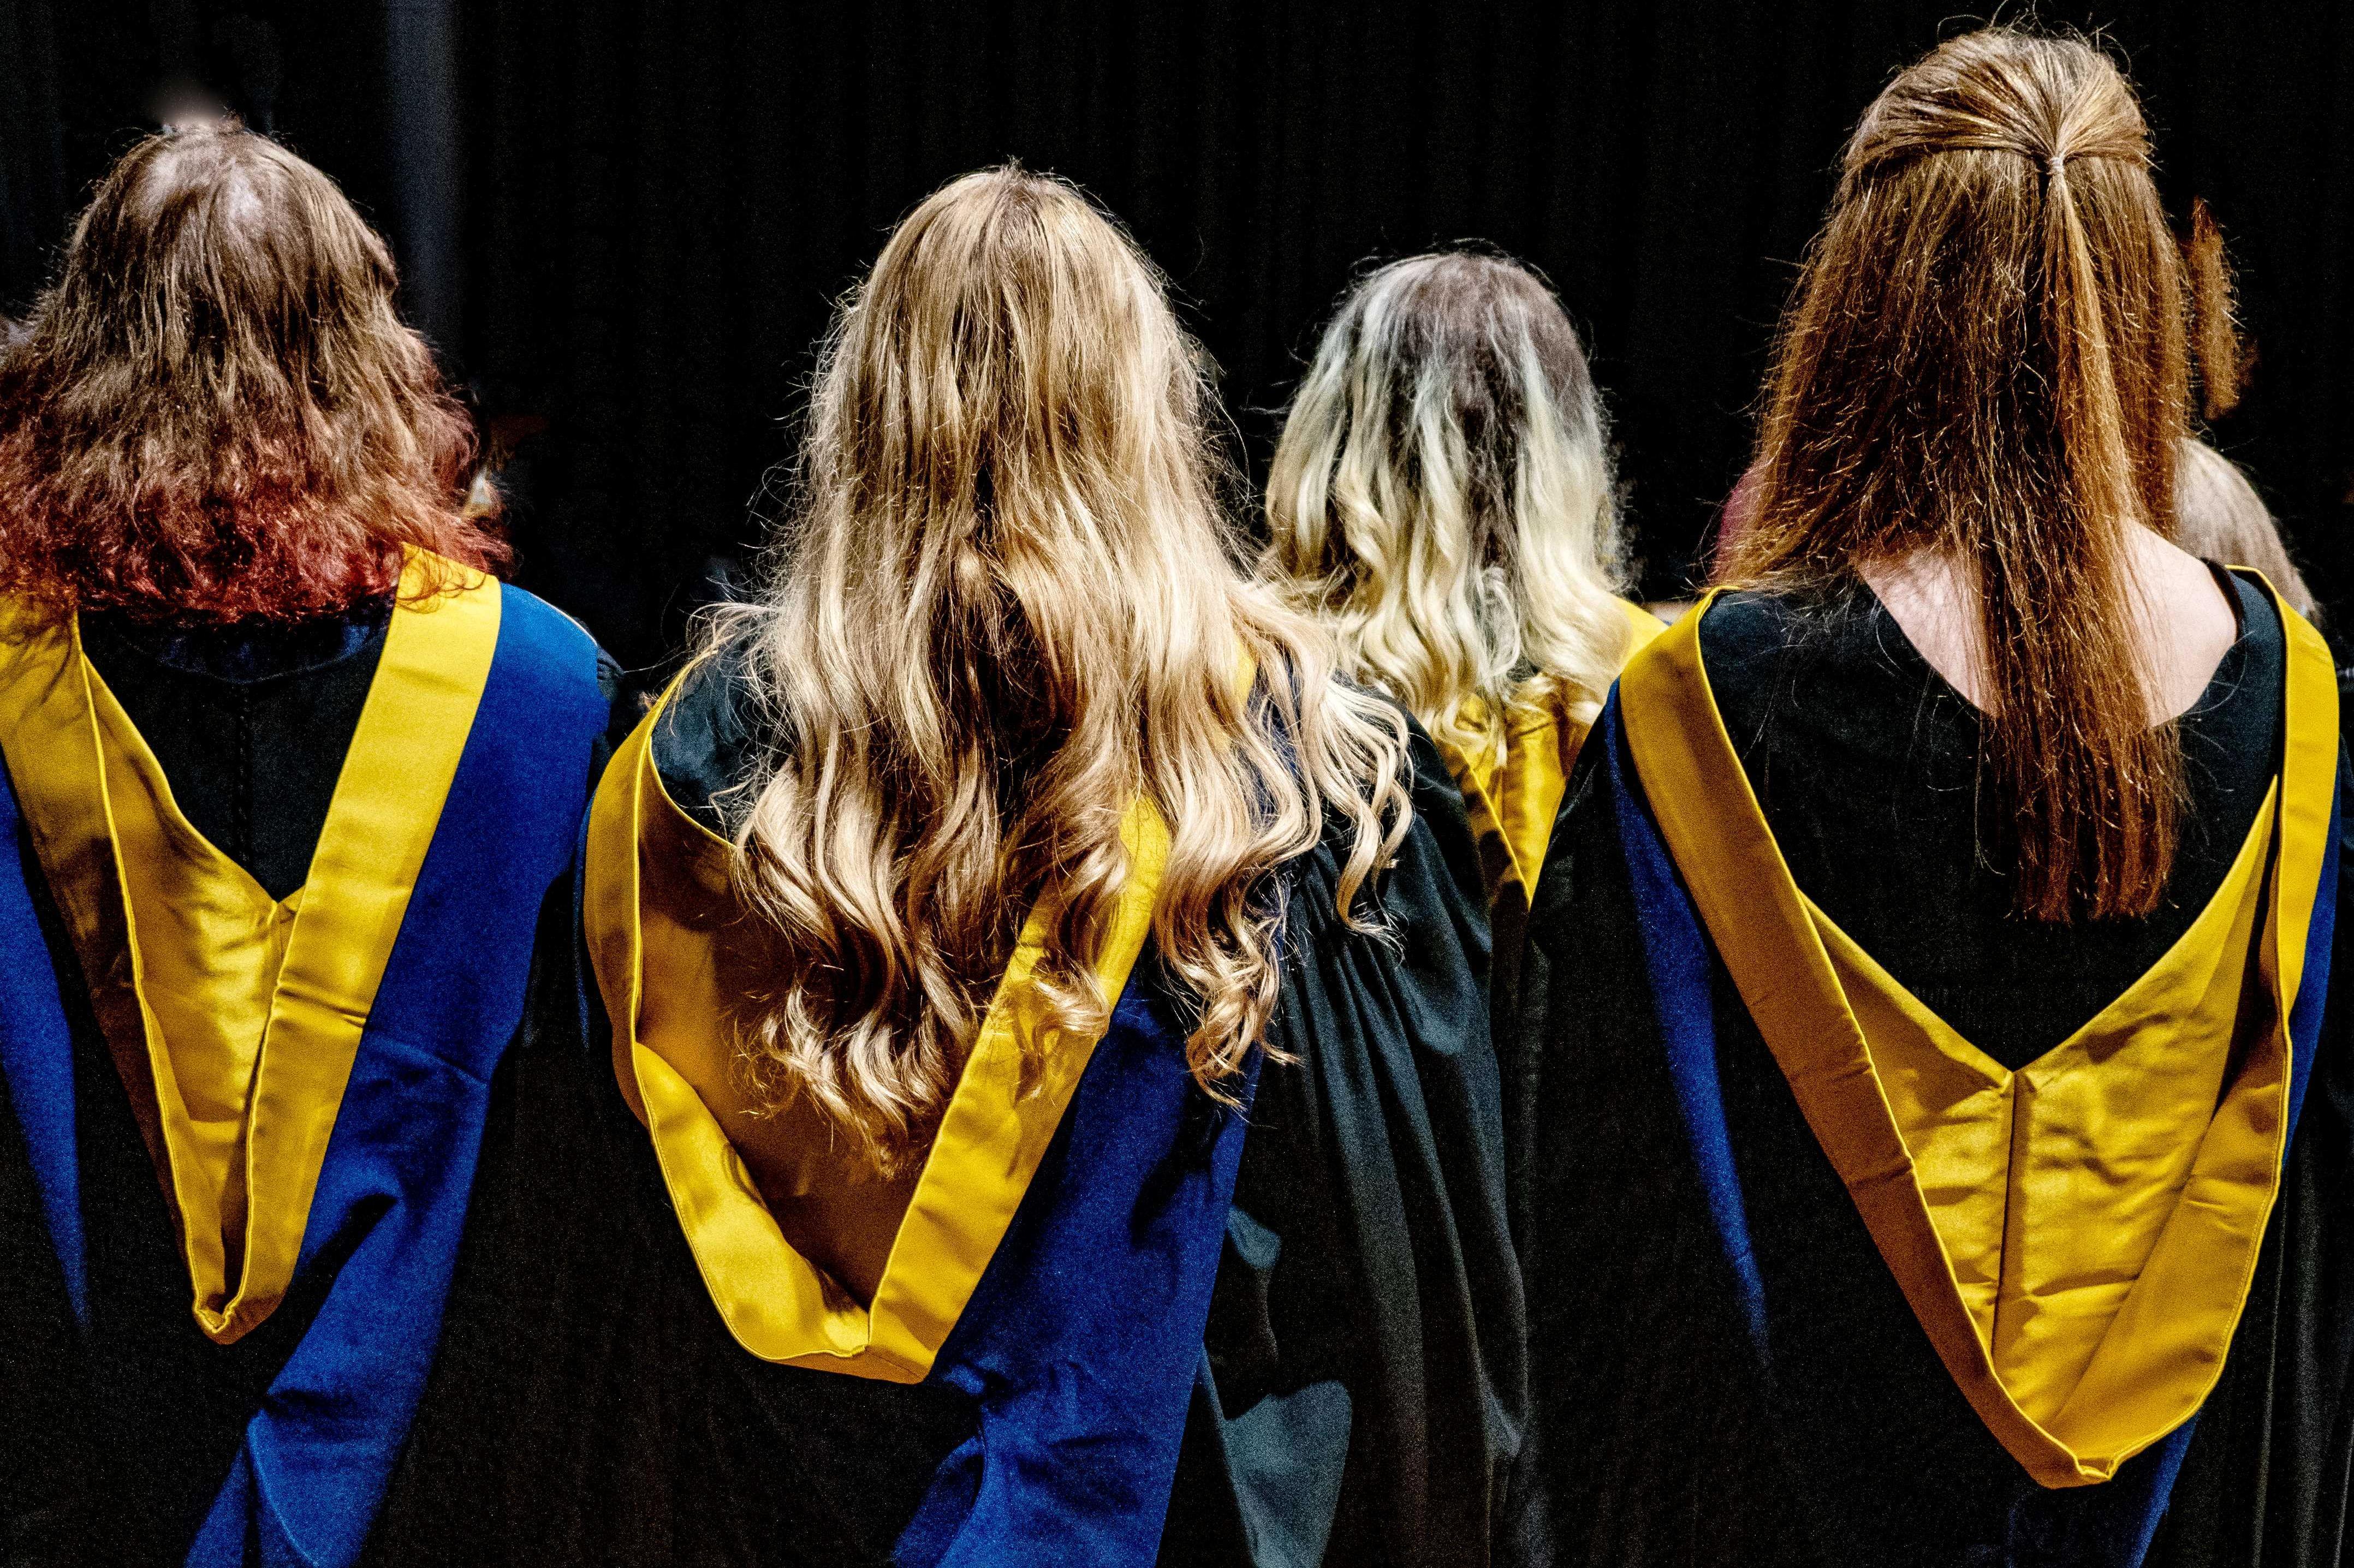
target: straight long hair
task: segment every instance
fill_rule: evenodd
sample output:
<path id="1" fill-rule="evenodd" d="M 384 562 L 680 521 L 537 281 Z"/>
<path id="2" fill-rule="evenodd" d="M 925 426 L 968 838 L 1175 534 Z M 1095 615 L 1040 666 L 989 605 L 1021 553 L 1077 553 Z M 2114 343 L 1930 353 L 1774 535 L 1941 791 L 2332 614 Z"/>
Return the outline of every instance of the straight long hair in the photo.
<path id="1" fill-rule="evenodd" d="M 766 773 L 732 803 L 737 891 L 776 938 L 775 987 L 745 1002 L 741 1060 L 756 1098 L 774 1107 L 803 1094 L 888 1169 L 926 1143 L 958 1078 L 1028 906 L 1044 916 L 1036 976 L 1050 1036 L 1099 1033 L 1111 1008 L 1090 968 L 1130 869 L 1120 822 L 1138 800 L 1156 806 L 1172 836 L 1151 927 L 1159 959 L 1197 1003 L 1186 1051 L 1195 1079 L 1225 1097 L 1278 1000 L 1280 974 L 1269 873 L 1320 843 L 1330 818 L 1342 829 L 1341 914 L 1364 925 L 1359 895 L 1408 824 L 1404 718 L 1335 678 L 1333 653 L 1315 625 L 1246 580 L 1220 491 L 1206 364 L 1176 323 L 1159 277 L 1126 237 L 1072 186 L 1006 167 L 961 177 L 922 203 L 894 234 L 829 338 L 809 418 L 797 499 L 761 601 L 721 616 L 715 639 L 750 638 L 750 685 L 772 747 Z"/>
<path id="2" fill-rule="evenodd" d="M 1614 599 L 1626 571 L 1601 409 L 1581 344 L 1559 302 L 1543 282 L 1516 262 L 1467 252 L 1412 257 L 1373 271 L 1349 294 L 1327 329 L 1288 414 L 1272 464 L 1266 503 L 1270 539 L 1262 567 L 1294 602 L 1324 620 L 1337 637 L 1345 671 L 1402 701 L 1436 737 L 1477 758 L 1500 752 L 1514 705 L 1559 706 L 1575 724 L 1590 723 L 1623 659 L 1630 633 Z"/>
<path id="3" fill-rule="evenodd" d="M 2084 42 L 1995 28 L 1952 38 L 1898 76 L 1868 110 L 1845 150 L 1838 191 L 1784 322 L 1761 440 L 1754 522 L 1739 541 L 1727 577 L 1767 588 L 1823 591 L 1853 586 L 1864 566 L 1927 551 L 1961 564 L 1975 581 L 1988 697 L 1981 773 L 2013 848 L 2015 908 L 2041 921 L 2147 915 L 2161 899 L 2175 857 L 2181 795 L 2179 736 L 2172 724 L 2151 725 L 2152 695 L 2137 648 L 2137 605 L 2125 572 L 2129 528 L 2171 533 L 2190 384 L 2185 265 L 2151 181 L 2149 143 L 2132 90 L 2111 60 Z M 2207 351 L 2218 386 L 2232 373 L 2222 346 Z M 2219 303 L 2204 326 L 2225 345 L 2230 327 Z"/>

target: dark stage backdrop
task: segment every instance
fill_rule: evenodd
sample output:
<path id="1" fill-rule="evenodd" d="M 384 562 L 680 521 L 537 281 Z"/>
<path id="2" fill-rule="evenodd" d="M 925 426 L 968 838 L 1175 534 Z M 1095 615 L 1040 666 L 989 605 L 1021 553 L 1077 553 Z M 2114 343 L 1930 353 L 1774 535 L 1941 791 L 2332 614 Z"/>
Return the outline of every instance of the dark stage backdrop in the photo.
<path id="1" fill-rule="evenodd" d="M 1743 468 L 1771 324 L 1828 194 L 1840 137 L 1890 71 L 1959 26 L 1948 0 L 1375 5 L 856 0 L 814 6 L 607 0 L 345 0 L 337 5 L 0 0 L 0 310 L 35 292 L 81 192 L 178 81 L 202 85 L 334 173 L 394 238 L 411 308 L 515 455 L 507 473 L 525 580 L 579 616 L 627 662 L 658 659 L 707 559 L 745 548 L 763 472 L 781 459 L 830 308 L 900 213 L 949 175 L 1009 156 L 1076 178 L 1123 217 L 1176 281 L 1189 320 L 1223 368 L 1246 461 L 1262 469 L 1280 404 L 1329 305 L 1363 260 L 1474 238 L 1537 262 L 1586 330 L 1615 420 L 1648 594 L 1685 587 L 1716 503 Z M 2217 438 L 2257 475 L 2324 593 L 2354 617 L 2354 547 L 2343 527 L 2354 463 L 2354 6 L 2117 2 L 2046 6 L 2047 22 L 2104 26 L 2142 84 L 2176 214 L 2204 195 L 2232 240 L 2261 365 L 2251 398 Z"/>

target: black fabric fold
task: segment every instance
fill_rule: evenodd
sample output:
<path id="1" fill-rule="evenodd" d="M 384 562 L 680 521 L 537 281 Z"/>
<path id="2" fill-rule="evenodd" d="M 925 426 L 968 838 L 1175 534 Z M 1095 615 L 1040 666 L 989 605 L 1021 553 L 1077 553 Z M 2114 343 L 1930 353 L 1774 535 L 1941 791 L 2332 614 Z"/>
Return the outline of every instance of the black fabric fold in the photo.
<path id="1" fill-rule="evenodd" d="M 1525 1393 L 1521 1284 L 1504 1215 L 1501 1101 L 1487 1015 L 1489 939 L 1479 860 L 1457 789 L 1429 740 L 1415 731 L 1415 830 L 1377 889 L 1387 937 L 1351 931 L 1334 907 L 1343 845 L 1332 836 L 1294 871 L 1286 915 L 1286 983 L 1257 1095 L 1208 1338 L 1216 1400 L 1196 1399 L 1193 1422 L 1222 1421 L 1216 1438 L 1192 1432 L 1161 1556 L 1165 1564 L 1238 1561 L 1218 1531 L 1296 1464 L 1302 1444 L 1297 1421 L 1246 1425 L 1261 1402 L 1292 1400 L 1330 1383 L 1348 1397 L 1322 1404 L 1322 1423 L 1349 1422 L 1342 1474 L 1280 1483 L 1295 1492 L 1329 1486 L 1338 1499 L 1322 1561 L 1358 1566 L 1484 1563 L 1516 1527 L 1508 1516 L 1522 1430 Z M 1272 1568 L 1296 1533 L 1267 1532 L 1253 1568 Z"/>
<path id="2" fill-rule="evenodd" d="M 110 613 L 84 616 L 80 626 L 87 656 L 158 759 L 179 808 L 197 832 L 256 878 L 272 898 L 283 898 L 302 884 L 384 648 L 392 602 L 388 598 L 364 601 L 345 614 L 289 623 L 256 622 L 208 629 L 145 625 Z"/>

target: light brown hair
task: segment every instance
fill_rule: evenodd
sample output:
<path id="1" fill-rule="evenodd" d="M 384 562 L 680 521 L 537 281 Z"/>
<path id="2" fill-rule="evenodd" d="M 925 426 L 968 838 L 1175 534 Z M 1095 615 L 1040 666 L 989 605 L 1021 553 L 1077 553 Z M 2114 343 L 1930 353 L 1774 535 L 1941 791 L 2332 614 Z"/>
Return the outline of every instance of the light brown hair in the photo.
<path id="1" fill-rule="evenodd" d="M 479 568 L 503 565 L 505 551 L 462 504 L 473 445 L 468 418 L 445 389 L 427 344 L 397 317 L 392 256 L 325 174 L 266 138 L 229 126 L 197 126 L 144 139 L 117 162 L 76 224 L 58 281 L 40 300 L 25 336 L 0 355 L 0 588 L 63 608 L 109 608 L 192 621 L 303 616 L 336 610 L 397 582 L 404 544 Z"/>
<path id="2" fill-rule="evenodd" d="M 1348 673 L 1400 699 L 1434 736 L 1475 758 L 1500 753 L 1511 706 L 1557 706 L 1577 724 L 1590 723 L 1623 660 L 1630 632 L 1615 599 L 1625 570 L 1601 408 L 1581 344 L 1559 302 L 1535 275 L 1509 260 L 1460 252 L 1417 256 L 1377 269 L 1353 289 L 1327 329 L 1288 415 L 1272 462 L 1266 503 L 1271 540 L 1262 567 L 1290 599 L 1332 628 Z"/>
<path id="3" fill-rule="evenodd" d="M 1844 153 L 1839 188 L 1783 324 L 1762 432 L 1755 524 L 1743 535 L 1727 576 L 1772 589 L 1822 590 L 1852 587 L 1862 566 L 1931 551 L 1964 566 L 1978 586 L 1989 716 L 1981 766 L 2000 821 L 2014 825 L 2014 898 L 2020 912 L 2047 921 L 2147 914 L 2162 896 L 2174 858 L 2181 789 L 2179 739 L 2171 724 L 2154 726 L 2124 563 L 2130 527 L 2171 534 L 2189 388 L 2184 263 L 2150 179 L 2148 139 L 2132 90 L 2114 64 L 2088 43 L 1996 28 L 1955 37 L 1899 75 L 1865 113 Z"/>
<path id="4" fill-rule="evenodd" d="M 1044 911 L 1045 948 L 1037 964 L 1051 1033 L 1099 1032 L 1116 998 L 1101 995 L 1089 966 L 1129 871 L 1120 819 L 1140 798 L 1157 806 L 1173 839 L 1152 922 L 1159 959 L 1197 1002 L 1186 1054 L 1197 1081 L 1222 1095 L 1262 1033 L 1281 989 L 1271 871 L 1318 844 L 1330 815 L 1345 829 L 1344 915 L 1408 823 L 1403 717 L 1335 679 L 1332 652 L 1314 625 L 1246 580 L 1220 492 L 1205 363 L 1177 324 L 1158 276 L 1125 236 L 1070 185 L 1008 167 L 967 175 L 933 195 L 903 222 L 835 325 L 823 356 L 802 452 L 799 495 L 762 601 L 719 617 L 715 639 L 750 638 L 750 682 L 771 746 L 769 772 L 730 799 L 738 894 L 776 935 L 775 991 L 746 1000 L 739 1051 L 754 1096 L 774 1107 L 803 1094 L 888 1168 L 924 1144 L 954 1086 L 1028 906 Z"/>

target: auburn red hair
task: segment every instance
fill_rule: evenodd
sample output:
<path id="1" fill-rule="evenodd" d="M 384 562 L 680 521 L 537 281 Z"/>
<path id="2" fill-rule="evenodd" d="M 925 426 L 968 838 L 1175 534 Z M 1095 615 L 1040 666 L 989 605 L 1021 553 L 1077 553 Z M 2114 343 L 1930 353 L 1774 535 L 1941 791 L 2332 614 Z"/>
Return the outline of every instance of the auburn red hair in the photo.
<path id="1" fill-rule="evenodd" d="M 75 226 L 58 281 L 41 299 L 26 336 L 0 356 L 0 589 L 66 609 L 119 609 L 138 616 L 207 621 L 295 618 L 337 611 L 396 584 L 405 544 L 485 570 L 504 565 L 506 549 L 462 503 L 474 450 L 470 419 L 445 388 L 427 344 L 397 317 L 392 256 L 328 176 L 268 139 L 234 127 L 190 129 L 147 138 L 116 164 Z"/>
<path id="2" fill-rule="evenodd" d="M 1897 77 L 1865 115 L 1844 153 L 1839 190 L 1785 321 L 1761 439 L 1753 522 L 1734 546 L 1729 578 L 1787 590 L 1851 586 L 1866 565 L 1926 550 L 1962 564 L 1976 578 L 1991 714 L 1981 762 L 1999 821 L 2011 825 L 2016 909 L 2041 921 L 2147 915 L 2164 896 L 2177 846 L 2183 759 L 2174 725 L 2152 726 L 2125 563 L 2131 528 L 2171 534 L 2190 391 L 2191 296 L 2199 298 L 2200 363 L 2212 392 L 2236 383 L 2227 300 L 2187 273 L 2151 179 L 2148 137 L 2131 87 L 2111 60 L 2084 42 L 1992 29 L 1951 39 Z"/>

